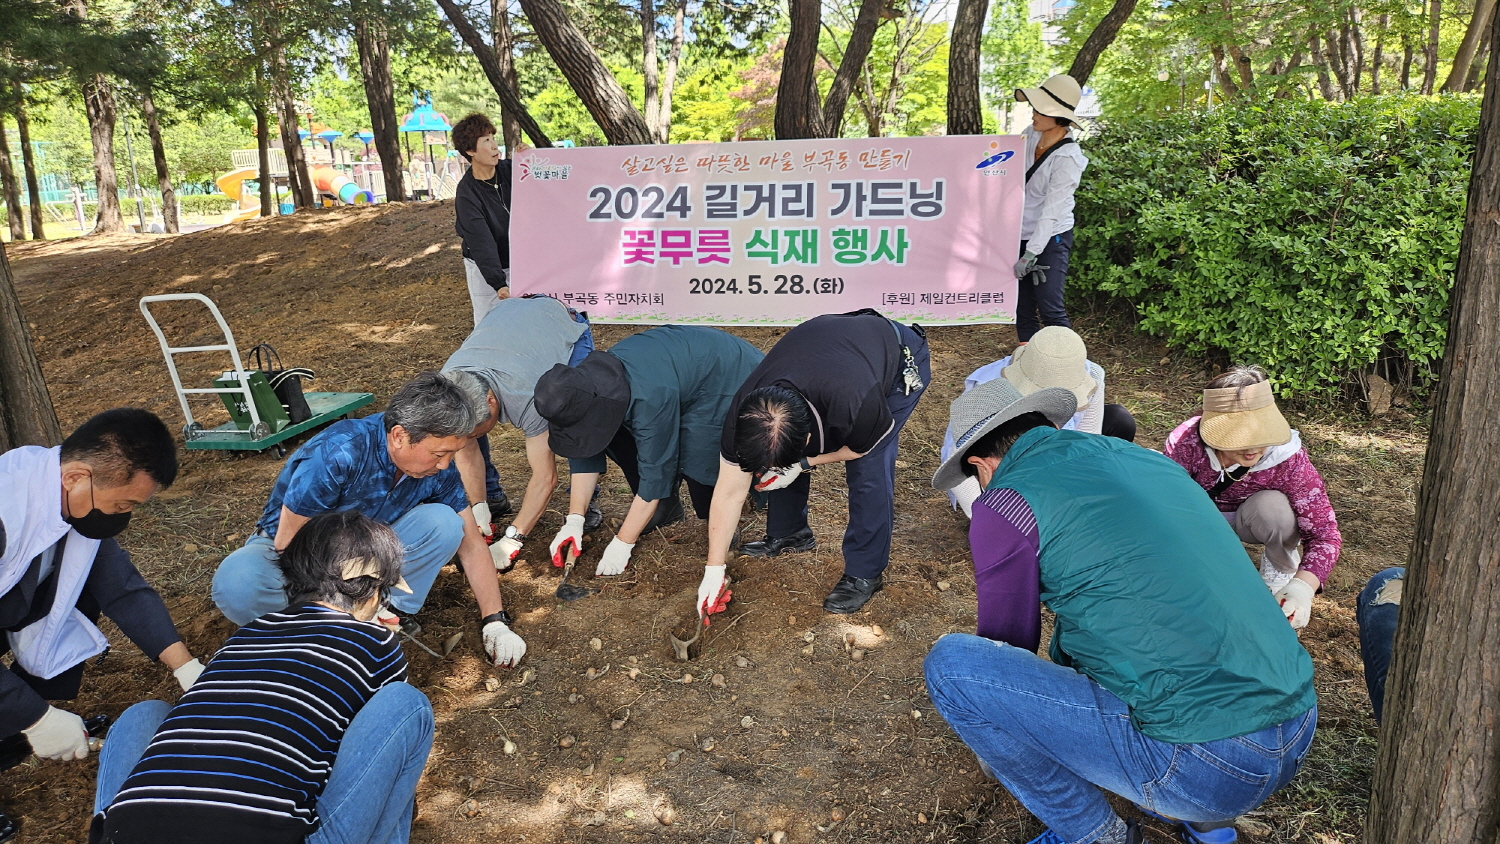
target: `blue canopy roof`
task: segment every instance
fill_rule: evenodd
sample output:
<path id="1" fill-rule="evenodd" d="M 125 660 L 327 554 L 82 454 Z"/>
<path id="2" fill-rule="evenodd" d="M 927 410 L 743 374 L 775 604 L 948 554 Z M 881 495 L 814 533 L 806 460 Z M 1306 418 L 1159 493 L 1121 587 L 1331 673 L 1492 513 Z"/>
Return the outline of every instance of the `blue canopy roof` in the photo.
<path id="1" fill-rule="evenodd" d="M 366 130 L 362 130 L 353 134 L 353 137 L 363 143 L 368 144 L 374 140 L 374 134 Z"/>
<path id="2" fill-rule="evenodd" d="M 429 103 L 419 103 L 415 110 L 406 116 L 400 130 L 401 132 L 450 131 L 452 127 L 444 115 L 435 111 Z"/>
<path id="3" fill-rule="evenodd" d="M 316 137 L 320 138 L 326 142 L 330 143 L 336 139 L 343 136 L 344 133 L 332 129 L 328 129 L 321 132 L 317 133 Z"/>

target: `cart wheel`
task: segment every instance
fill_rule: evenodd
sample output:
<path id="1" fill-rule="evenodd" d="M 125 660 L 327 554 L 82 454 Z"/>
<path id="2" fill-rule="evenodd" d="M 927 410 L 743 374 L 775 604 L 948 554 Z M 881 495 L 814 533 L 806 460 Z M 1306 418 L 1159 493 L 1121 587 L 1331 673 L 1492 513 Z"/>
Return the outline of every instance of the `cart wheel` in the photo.
<path id="1" fill-rule="evenodd" d="M 184 425 L 182 431 L 185 442 L 198 439 L 201 435 L 203 429 L 200 423 L 193 422 Z"/>
<path id="2" fill-rule="evenodd" d="M 263 421 L 253 424 L 249 431 L 251 439 L 258 440 L 268 437 L 270 432 L 268 424 Z"/>
<path id="3" fill-rule="evenodd" d="M 281 445 L 276 445 L 276 451 L 278 458 L 285 458 L 287 454 L 287 451 L 285 447 Z"/>

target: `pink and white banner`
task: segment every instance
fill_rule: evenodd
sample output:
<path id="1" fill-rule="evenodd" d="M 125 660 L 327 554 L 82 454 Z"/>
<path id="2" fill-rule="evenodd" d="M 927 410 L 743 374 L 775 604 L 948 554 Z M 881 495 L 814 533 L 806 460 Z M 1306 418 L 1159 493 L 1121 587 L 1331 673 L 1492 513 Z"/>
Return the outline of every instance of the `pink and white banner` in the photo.
<path id="1" fill-rule="evenodd" d="M 1025 169 L 1020 136 L 934 137 L 781 141 L 531 150 L 516 157 L 510 234 L 513 292 L 551 295 L 603 322 L 792 325 L 817 315 L 872 307 L 891 317 L 928 324 L 1013 323 Z"/>

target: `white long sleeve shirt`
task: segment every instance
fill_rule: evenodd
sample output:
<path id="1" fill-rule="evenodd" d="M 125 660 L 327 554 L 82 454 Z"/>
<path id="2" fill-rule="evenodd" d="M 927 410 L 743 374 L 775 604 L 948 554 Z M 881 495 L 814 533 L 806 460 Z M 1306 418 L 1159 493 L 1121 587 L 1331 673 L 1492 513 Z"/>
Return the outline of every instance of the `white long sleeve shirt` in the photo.
<path id="1" fill-rule="evenodd" d="M 1076 129 L 1070 128 L 1066 137 L 1075 139 L 1074 143 L 1064 145 L 1051 153 L 1026 184 L 1021 230 L 1021 241 L 1038 241 L 1035 246 L 1028 245 L 1029 252 L 1040 253 L 1043 246 L 1041 242 L 1074 228 L 1074 195 L 1089 160 L 1076 141 Z M 1025 143 L 1025 167 L 1029 168 L 1035 161 L 1036 149 L 1040 136 L 1033 127 L 1026 127 L 1022 133 Z"/>

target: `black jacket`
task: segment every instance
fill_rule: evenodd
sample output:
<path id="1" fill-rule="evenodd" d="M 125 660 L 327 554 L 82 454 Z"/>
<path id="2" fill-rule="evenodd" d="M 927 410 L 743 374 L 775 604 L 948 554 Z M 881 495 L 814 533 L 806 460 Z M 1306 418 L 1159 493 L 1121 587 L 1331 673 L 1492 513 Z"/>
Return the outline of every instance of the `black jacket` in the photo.
<path id="1" fill-rule="evenodd" d="M 456 216 L 456 231 L 462 239 L 462 255 L 478 265 L 487 283 L 498 291 L 507 286 L 505 271 L 510 266 L 508 230 L 512 197 L 512 172 L 510 159 L 502 159 L 497 166 L 499 188 L 474 178 L 472 169 L 466 172 L 457 185 L 455 192 Z"/>
<path id="2" fill-rule="evenodd" d="M 102 540 L 78 603 L 78 609 L 93 620 L 102 614 L 115 622 L 122 632 L 154 661 L 167 647 L 181 640 L 161 598 L 139 573 L 124 550 L 112 539 Z M 56 573 L 39 583 L 40 560 L 38 556 L 18 582 L 0 597 L 0 632 L 18 630 L 46 616 L 53 604 L 57 582 Z M 0 737 L 10 736 L 34 724 L 47 710 L 48 702 L 11 668 L 0 666 Z M 9 650 L 8 643 L 0 638 L 0 655 Z M 4 547 L 4 526 L 0 523 L 0 550 Z"/>

